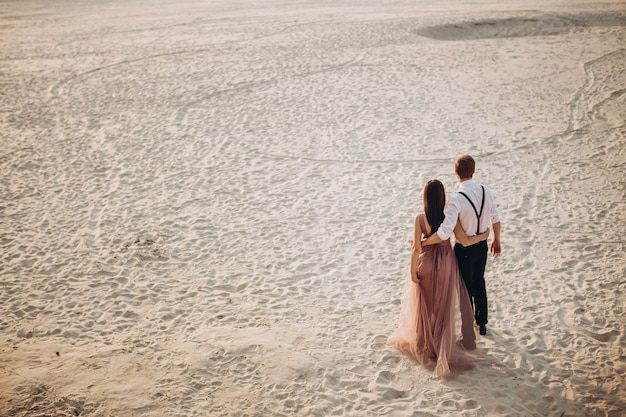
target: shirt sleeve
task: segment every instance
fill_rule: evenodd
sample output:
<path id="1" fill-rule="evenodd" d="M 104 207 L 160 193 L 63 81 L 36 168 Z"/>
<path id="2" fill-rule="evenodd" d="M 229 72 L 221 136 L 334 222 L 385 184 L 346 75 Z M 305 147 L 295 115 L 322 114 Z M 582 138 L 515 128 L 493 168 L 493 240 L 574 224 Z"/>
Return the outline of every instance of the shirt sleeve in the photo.
<path id="1" fill-rule="evenodd" d="M 444 208 L 444 213 L 445 217 L 444 220 L 437 230 L 437 234 L 441 240 L 445 240 L 449 239 L 452 235 L 458 219 L 459 211 L 458 201 L 453 197 L 447 203 Z"/>
<path id="2" fill-rule="evenodd" d="M 490 215 L 492 224 L 501 222 L 500 221 L 500 214 L 496 204 L 495 198 L 492 191 L 488 189 L 489 194 L 492 201 L 491 207 L 491 211 Z"/>

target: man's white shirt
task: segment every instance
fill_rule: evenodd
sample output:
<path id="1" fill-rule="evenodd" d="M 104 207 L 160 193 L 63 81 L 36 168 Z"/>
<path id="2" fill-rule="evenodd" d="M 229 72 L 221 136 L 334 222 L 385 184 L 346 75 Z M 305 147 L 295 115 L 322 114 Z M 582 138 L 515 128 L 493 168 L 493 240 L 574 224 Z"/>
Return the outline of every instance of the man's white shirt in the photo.
<path id="1" fill-rule="evenodd" d="M 481 185 L 472 180 L 466 180 L 459 184 L 458 192 L 451 197 L 446 204 L 444 210 L 445 219 L 437 231 L 439 238 L 443 240 L 449 239 L 452 235 L 458 219 L 467 236 L 472 236 L 476 235 L 477 223 L 477 218 L 475 212 L 470 203 L 460 192 L 462 192 L 469 197 L 479 213 L 480 213 L 483 191 Z M 480 226 L 479 230 L 482 234 L 491 224 L 500 222 L 500 218 L 493 193 L 488 187 L 483 185 L 485 196 L 483 211 L 480 220 Z"/>

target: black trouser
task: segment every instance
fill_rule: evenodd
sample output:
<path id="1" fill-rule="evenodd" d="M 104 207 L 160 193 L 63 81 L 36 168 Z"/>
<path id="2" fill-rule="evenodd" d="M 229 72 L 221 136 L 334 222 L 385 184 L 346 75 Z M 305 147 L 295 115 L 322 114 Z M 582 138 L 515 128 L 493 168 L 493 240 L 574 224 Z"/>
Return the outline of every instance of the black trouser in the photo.
<path id="1" fill-rule="evenodd" d="M 488 305 L 484 275 L 488 252 L 487 239 L 471 246 L 464 247 L 458 243 L 455 244 L 454 249 L 457 258 L 459 269 L 468 291 L 473 308 L 476 322 L 479 326 L 486 325 L 488 321 Z"/>

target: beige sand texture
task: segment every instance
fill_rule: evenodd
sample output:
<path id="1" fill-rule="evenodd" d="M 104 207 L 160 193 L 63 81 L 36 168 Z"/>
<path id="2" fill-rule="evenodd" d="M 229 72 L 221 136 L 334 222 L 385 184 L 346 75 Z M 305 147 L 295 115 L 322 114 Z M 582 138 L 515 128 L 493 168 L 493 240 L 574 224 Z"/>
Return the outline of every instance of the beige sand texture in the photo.
<path id="1" fill-rule="evenodd" d="M 394 1 L 112 0 L 0 1 L 0 277 L 0 416 L 20 417 L 67 416 L 248 416 L 626 416 L 626 1 Z M 450 194 L 456 189 L 452 159 L 463 152 L 473 154 L 478 164 L 476 178 L 495 190 L 503 220 L 503 257 L 488 262 L 487 282 L 491 305 L 488 336 L 479 337 L 474 368 L 442 382 L 386 344 L 397 323 L 414 216 L 421 208 L 421 189 L 428 178 L 441 178 Z"/>

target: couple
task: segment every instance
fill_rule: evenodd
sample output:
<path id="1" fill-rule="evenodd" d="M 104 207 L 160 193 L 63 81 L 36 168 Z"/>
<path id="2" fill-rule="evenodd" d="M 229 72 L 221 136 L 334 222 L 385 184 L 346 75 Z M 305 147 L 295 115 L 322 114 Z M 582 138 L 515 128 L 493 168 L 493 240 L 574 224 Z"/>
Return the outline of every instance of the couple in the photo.
<path id="1" fill-rule="evenodd" d="M 488 250 L 487 241 L 490 231 L 488 227 L 491 222 L 494 234 L 491 251 L 495 257 L 500 255 L 500 218 L 491 189 L 472 181 L 476 163 L 470 155 L 463 155 L 455 160 L 455 173 L 460 183 L 459 190 L 446 205 L 445 191 L 441 181 L 429 180 L 424 189 L 424 213 L 416 216 L 415 220 L 410 272 L 402 300 L 400 325 L 390 338 L 390 344 L 425 365 L 434 364 L 434 378 L 450 374 L 450 364 L 460 367 L 470 366 L 457 344 L 457 312 L 460 312 L 461 324 L 459 344 L 469 351 L 476 348 L 473 321 L 479 326 L 481 336 L 486 334 L 487 314 L 487 299 L 484 276 Z M 453 252 L 449 239 L 454 232 L 456 240 Z"/>

